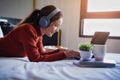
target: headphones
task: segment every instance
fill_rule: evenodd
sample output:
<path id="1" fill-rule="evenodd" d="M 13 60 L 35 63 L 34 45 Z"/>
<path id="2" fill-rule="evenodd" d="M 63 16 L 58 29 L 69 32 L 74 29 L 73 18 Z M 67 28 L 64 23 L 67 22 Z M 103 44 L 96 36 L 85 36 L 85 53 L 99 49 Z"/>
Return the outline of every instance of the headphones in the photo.
<path id="1" fill-rule="evenodd" d="M 48 27 L 50 23 L 50 19 L 59 12 L 61 11 L 59 10 L 61 9 L 57 8 L 56 9 L 52 11 L 49 15 L 45 16 L 42 16 L 39 21 L 39 25 L 44 28 L 47 28 Z"/>

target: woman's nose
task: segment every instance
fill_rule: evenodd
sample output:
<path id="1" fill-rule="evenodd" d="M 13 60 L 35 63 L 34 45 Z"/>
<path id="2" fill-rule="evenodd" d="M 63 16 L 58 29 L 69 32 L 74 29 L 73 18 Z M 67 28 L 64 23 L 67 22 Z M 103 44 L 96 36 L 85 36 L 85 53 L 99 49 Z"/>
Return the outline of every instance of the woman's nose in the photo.
<path id="1" fill-rule="evenodd" d="M 59 28 L 57 28 L 56 31 L 57 33 L 59 30 Z"/>

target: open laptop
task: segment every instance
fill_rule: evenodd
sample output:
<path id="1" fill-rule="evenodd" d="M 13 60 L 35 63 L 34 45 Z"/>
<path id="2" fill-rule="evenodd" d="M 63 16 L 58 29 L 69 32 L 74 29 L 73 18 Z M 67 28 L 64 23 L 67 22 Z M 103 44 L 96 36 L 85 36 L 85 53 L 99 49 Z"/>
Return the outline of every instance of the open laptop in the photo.
<path id="1" fill-rule="evenodd" d="M 95 32 L 92 38 L 90 43 L 93 44 L 99 44 L 104 45 L 106 42 L 109 36 L 110 32 Z"/>
<path id="2" fill-rule="evenodd" d="M 104 32 L 96 31 L 93 36 L 90 43 L 94 45 L 95 44 L 101 45 L 105 45 L 110 33 L 111 32 Z M 93 58 L 95 57 L 93 56 L 92 56 Z"/>

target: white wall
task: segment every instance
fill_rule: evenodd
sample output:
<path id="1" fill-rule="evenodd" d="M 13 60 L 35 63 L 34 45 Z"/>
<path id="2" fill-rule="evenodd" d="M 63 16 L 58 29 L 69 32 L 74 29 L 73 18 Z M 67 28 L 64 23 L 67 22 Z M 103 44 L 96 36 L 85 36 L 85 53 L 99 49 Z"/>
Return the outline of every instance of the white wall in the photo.
<path id="1" fill-rule="evenodd" d="M 78 45 L 81 43 L 88 42 L 92 39 L 90 38 L 85 38 L 79 37 L 79 26 L 80 10 L 80 0 L 37 0 L 37 4 L 36 8 L 40 9 L 41 8 L 46 5 L 50 5 L 52 4 L 59 8 L 60 8 L 63 13 L 64 17 L 64 21 L 61 27 L 62 31 L 62 37 L 61 35 L 62 39 L 61 37 L 62 41 L 61 42 L 62 46 L 68 47 L 69 49 L 78 50 Z M 106 44 L 107 46 L 107 52 L 109 52 L 120 53 L 120 42 L 119 38 L 118 40 L 113 39 L 109 39 Z"/>
<path id="2" fill-rule="evenodd" d="M 33 0 L 0 0 L 0 16 L 10 17 L 15 18 L 23 18 L 29 14 L 33 9 Z"/>

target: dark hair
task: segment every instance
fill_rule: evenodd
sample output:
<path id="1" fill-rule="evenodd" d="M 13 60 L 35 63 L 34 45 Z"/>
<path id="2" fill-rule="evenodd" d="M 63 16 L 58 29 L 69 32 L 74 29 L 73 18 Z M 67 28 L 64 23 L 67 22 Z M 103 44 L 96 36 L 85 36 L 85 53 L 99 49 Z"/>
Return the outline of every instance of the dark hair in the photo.
<path id="1" fill-rule="evenodd" d="M 41 10 L 37 9 L 34 10 L 31 14 L 21 21 L 18 25 L 20 25 L 24 23 L 32 23 L 36 26 L 39 26 L 39 21 L 42 16 L 46 16 L 50 14 L 52 11 L 56 9 L 56 7 L 52 5 L 48 5 L 48 6 L 43 7 Z M 62 17 L 62 15 L 61 11 L 59 12 L 50 19 L 50 23 L 57 20 Z"/>

